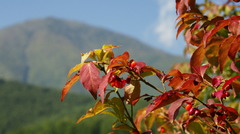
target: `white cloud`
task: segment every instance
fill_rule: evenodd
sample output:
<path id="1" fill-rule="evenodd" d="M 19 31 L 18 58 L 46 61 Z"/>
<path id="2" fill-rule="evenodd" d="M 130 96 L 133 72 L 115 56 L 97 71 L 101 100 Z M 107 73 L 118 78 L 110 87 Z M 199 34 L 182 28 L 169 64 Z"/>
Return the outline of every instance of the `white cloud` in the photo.
<path id="1" fill-rule="evenodd" d="M 155 32 L 157 35 L 158 40 L 160 44 L 164 45 L 167 47 L 171 47 L 176 41 L 176 33 L 175 26 L 176 22 L 175 7 L 175 1 L 173 0 L 158 0 L 159 8 L 159 14 L 157 23 L 155 27 Z"/>

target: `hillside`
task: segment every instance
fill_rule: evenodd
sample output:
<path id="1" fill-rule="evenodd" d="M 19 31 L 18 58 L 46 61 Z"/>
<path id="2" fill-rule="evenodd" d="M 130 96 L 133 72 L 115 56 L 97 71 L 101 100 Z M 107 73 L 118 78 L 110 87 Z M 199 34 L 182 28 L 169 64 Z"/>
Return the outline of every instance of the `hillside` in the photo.
<path id="1" fill-rule="evenodd" d="M 88 25 L 83 23 L 53 18 L 46 18 L 44 19 L 40 19 L 27 21 L 20 24 L 17 24 L 0 30 L 0 77 L 9 80 L 15 80 L 36 85 L 51 87 L 62 88 L 65 82 L 66 75 L 69 69 L 79 62 L 80 62 L 80 53 L 90 51 L 88 50 L 99 48 L 104 44 L 108 44 L 123 45 L 115 51 L 120 54 L 127 50 L 132 54 L 132 58 L 136 58 L 136 60 L 142 61 L 155 66 L 162 70 L 167 70 L 175 62 L 183 59 L 183 58 L 170 55 L 156 49 L 150 47 L 130 37 L 104 29 Z"/>
<path id="2" fill-rule="evenodd" d="M 41 134 L 67 134 L 74 134 L 78 133 L 85 132 L 89 134 L 95 134 L 97 130 L 98 133 L 104 134 L 111 131 L 111 126 L 107 125 L 114 122 L 114 120 L 108 117 L 108 119 L 101 117 L 92 118 L 90 122 L 86 120 L 79 124 L 75 123 L 77 119 L 85 113 L 94 104 L 93 99 L 79 94 L 69 94 L 64 102 L 60 102 L 60 91 L 31 85 L 22 84 L 17 82 L 0 80 L 0 108 L 1 106 L 0 115 L 0 134 L 34 134 L 38 133 Z M 102 125 L 97 125 L 100 121 Z"/>

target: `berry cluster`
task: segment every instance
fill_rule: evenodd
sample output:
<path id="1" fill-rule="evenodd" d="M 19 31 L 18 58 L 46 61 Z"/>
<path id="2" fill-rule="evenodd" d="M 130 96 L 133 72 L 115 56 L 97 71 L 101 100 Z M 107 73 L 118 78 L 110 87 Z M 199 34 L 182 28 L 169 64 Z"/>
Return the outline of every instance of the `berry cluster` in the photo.
<path id="1" fill-rule="evenodd" d="M 125 86 L 126 82 L 126 80 L 124 79 L 119 78 L 119 76 L 113 74 L 109 79 L 109 82 L 112 87 L 123 88 Z"/>
<path id="2" fill-rule="evenodd" d="M 196 115 L 196 116 L 200 115 L 201 111 L 198 109 L 191 106 L 193 105 L 189 103 L 190 104 L 187 104 L 185 108 L 188 112 L 189 110 L 189 115 Z"/>

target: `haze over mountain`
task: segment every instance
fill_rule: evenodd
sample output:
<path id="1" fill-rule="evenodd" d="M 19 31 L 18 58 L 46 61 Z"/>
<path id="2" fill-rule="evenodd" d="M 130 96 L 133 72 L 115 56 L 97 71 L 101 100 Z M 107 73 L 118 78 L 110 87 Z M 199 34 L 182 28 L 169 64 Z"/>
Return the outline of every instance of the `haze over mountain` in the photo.
<path id="1" fill-rule="evenodd" d="M 64 85 L 67 72 L 71 67 L 80 62 L 80 53 L 88 52 L 90 50 L 100 48 L 104 44 L 122 45 L 123 46 L 114 50 L 119 54 L 127 51 L 132 55 L 130 56 L 138 61 L 141 61 L 165 71 L 175 62 L 183 60 L 183 58 L 170 55 L 160 50 L 155 49 L 133 38 L 111 31 L 101 28 L 88 25 L 80 22 L 76 22 L 57 18 L 45 18 L 43 19 L 39 19 L 27 21 L 20 24 L 17 24 L 0 30 L 0 78 L 12 80 L 17 80 L 21 82 L 50 87 L 60 88 Z"/>

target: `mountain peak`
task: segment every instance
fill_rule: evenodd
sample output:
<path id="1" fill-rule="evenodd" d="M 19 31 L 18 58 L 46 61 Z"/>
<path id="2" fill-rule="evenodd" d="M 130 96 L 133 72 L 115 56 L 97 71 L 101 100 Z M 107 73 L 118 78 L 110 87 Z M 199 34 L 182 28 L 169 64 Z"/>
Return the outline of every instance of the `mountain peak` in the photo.
<path id="1" fill-rule="evenodd" d="M 122 45 L 122 47 L 116 49 L 117 55 L 129 50 L 130 56 L 138 61 L 142 61 L 154 66 L 161 66 L 160 70 L 165 70 L 171 66 L 174 62 L 179 60 L 179 58 L 172 56 L 161 51 L 152 48 L 133 38 L 101 28 L 74 21 L 73 21 L 51 17 L 31 20 L 0 30 L 0 77 L 7 79 L 13 79 L 28 83 L 52 87 L 63 87 L 68 70 L 76 64 L 80 62 L 80 53 L 88 52 L 90 50 L 100 48 L 104 44 L 109 44 Z"/>

